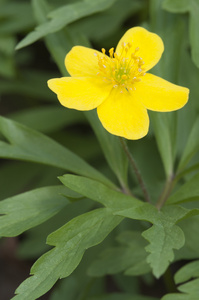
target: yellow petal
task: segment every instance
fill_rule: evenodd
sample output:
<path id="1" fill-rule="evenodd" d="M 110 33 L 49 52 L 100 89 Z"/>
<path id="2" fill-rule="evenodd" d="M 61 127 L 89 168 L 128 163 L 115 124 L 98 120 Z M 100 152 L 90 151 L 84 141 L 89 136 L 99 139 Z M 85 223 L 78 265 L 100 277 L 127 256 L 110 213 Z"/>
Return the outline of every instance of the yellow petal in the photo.
<path id="1" fill-rule="evenodd" d="M 98 60 L 98 54 L 100 57 L 104 57 L 104 54 L 96 50 L 81 46 L 76 46 L 71 49 L 71 51 L 66 55 L 65 60 L 65 65 L 67 70 L 71 76 L 81 77 L 92 76 L 96 76 L 99 71 Z"/>
<path id="2" fill-rule="evenodd" d="M 132 53 L 134 52 L 137 47 L 138 51 L 134 54 L 140 57 L 143 59 L 144 63 L 143 67 L 146 71 L 150 69 L 157 64 L 161 57 L 164 50 L 164 47 L 162 39 L 157 35 L 153 33 L 152 33 L 145 29 L 140 27 L 135 27 L 128 30 L 121 39 L 118 44 L 116 51 L 119 55 L 123 52 L 122 56 L 125 52 L 123 49 L 123 44 L 125 43 L 126 45 L 131 44 L 131 46 L 128 51 L 127 50 L 126 56 L 130 58 Z"/>
<path id="3" fill-rule="evenodd" d="M 151 74 L 147 73 L 146 75 L 142 77 L 142 80 L 134 85 L 136 89 L 132 93 L 137 99 L 143 103 L 146 108 L 151 110 L 163 112 L 176 110 L 181 108 L 188 102 L 189 89 L 173 84 L 161 78 Z"/>
<path id="4" fill-rule="evenodd" d="M 139 102 L 125 90 L 121 93 L 119 88 L 113 88 L 110 94 L 106 100 L 97 108 L 97 112 L 100 120 L 105 129 L 111 133 L 115 135 L 124 137 L 128 139 L 139 139 L 143 137 L 147 134 L 149 125 L 149 120 L 148 116 L 147 111 L 143 105 Z"/>
<path id="5" fill-rule="evenodd" d="M 86 78 L 82 77 L 80 78 L 64 77 L 62 78 L 58 78 L 52 79 L 48 81 L 48 85 L 51 90 L 56 93 L 61 104 L 66 107 L 71 108 L 78 110 L 90 110 L 95 108 L 103 102 L 106 98 L 110 92 L 112 86 L 105 84 L 103 81 L 103 86 L 97 79 L 93 78 Z"/>

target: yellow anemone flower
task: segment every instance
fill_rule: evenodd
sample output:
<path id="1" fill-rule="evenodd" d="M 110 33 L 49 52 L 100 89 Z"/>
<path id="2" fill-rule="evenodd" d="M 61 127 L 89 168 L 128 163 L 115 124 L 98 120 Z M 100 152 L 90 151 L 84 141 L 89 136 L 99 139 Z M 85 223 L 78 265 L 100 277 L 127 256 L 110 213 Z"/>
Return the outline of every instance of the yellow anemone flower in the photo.
<path id="1" fill-rule="evenodd" d="M 65 65 L 71 77 L 56 78 L 48 81 L 48 85 L 51 90 L 56 93 L 61 104 L 66 107 L 78 110 L 87 111 L 97 108 L 98 117 L 106 130 L 112 134 L 130 139 L 139 139 L 143 137 L 148 133 L 149 123 L 149 119 L 147 109 L 155 111 L 163 112 L 176 110 L 182 108 L 186 103 L 188 99 L 189 89 L 178 86 L 156 76 L 146 72 L 158 63 L 164 50 L 163 42 L 159 36 L 140 27 L 135 27 L 128 30 L 120 40 L 114 53 L 114 48 L 109 49 L 109 56 L 105 54 L 105 50 L 103 47 L 101 52 L 82 46 L 75 46 L 66 56 L 65 61 Z"/>

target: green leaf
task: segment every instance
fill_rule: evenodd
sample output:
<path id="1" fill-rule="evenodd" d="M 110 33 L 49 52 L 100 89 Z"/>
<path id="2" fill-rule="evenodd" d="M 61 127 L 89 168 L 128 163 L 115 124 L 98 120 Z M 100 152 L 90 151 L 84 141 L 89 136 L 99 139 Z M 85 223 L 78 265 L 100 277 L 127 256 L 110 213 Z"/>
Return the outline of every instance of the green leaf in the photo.
<path id="1" fill-rule="evenodd" d="M 173 195 L 169 197 L 166 203 L 167 204 L 181 203 L 189 201 L 195 201 L 199 200 L 199 187 L 198 182 L 199 184 L 199 173 L 194 176 L 177 190 Z"/>
<path id="2" fill-rule="evenodd" d="M 102 242 L 109 233 L 121 222 L 122 218 L 117 216 L 113 216 L 111 211 L 105 208 L 101 208 L 87 213 L 77 217 L 69 222 L 53 233 L 48 237 L 47 242 L 50 246 L 56 246 L 51 250 L 39 258 L 32 268 L 31 273 L 32 276 L 27 279 L 20 285 L 16 291 L 17 295 L 12 299 L 29 300 L 33 300 L 38 298 L 49 290 L 59 278 L 63 278 L 70 275 L 80 262 L 85 250 Z"/>
<path id="3" fill-rule="evenodd" d="M 92 167 L 79 157 L 61 145 L 57 143 L 48 137 L 40 133 L 20 124 L 5 118 L 0 117 L 0 131 L 3 135 L 9 142 L 0 141 L 0 157 L 4 158 L 17 159 L 35 162 L 49 165 L 61 168 L 75 173 L 82 174 L 89 176 L 113 186 L 113 184 L 100 173 Z"/>
<path id="4" fill-rule="evenodd" d="M 179 294 L 175 293 L 177 294 L 169 294 L 165 296 L 162 298 L 160 299 L 163 300 L 198 300 L 198 295 L 195 295 L 191 294 L 193 295 L 183 294 Z"/>
<path id="5" fill-rule="evenodd" d="M 198 259 L 199 240 L 198 237 L 198 229 L 199 217 L 197 216 L 195 216 L 184 220 L 179 223 L 180 228 L 183 230 L 185 237 L 185 244 L 176 254 L 176 259 L 177 261 L 182 260 L 189 260 Z"/>
<path id="6" fill-rule="evenodd" d="M 161 113 L 154 112 L 150 112 L 150 115 L 156 139 L 157 144 L 162 160 L 167 178 L 171 177 L 172 176 L 173 170 L 173 149 L 167 120 L 165 114 Z"/>
<path id="7" fill-rule="evenodd" d="M 17 95 L 23 96 L 28 98 L 32 98 L 37 100 L 37 102 L 39 98 L 42 101 L 54 101 L 55 98 L 53 94 L 48 88 L 46 83 L 49 78 L 50 77 L 54 76 L 40 70 L 38 71 L 31 69 L 30 71 L 26 70 L 20 71 L 20 76 L 21 77 L 10 80 L 5 80 L 1 79 L 0 92 L 0 93 L 4 94 L 7 93 L 7 94 L 16 96 Z"/>
<path id="8" fill-rule="evenodd" d="M 199 127 L 199 118 L 197 118 L 193 126 L 191 131 L 185 148 L 183 154 L 179 163 L 178 169 L 178 173 L 184 169 L 184 168 L 190 160 L 199 150 L 199 141 L 198 137 Z"/>
<path id="9" fill-rule="evenodd" d="M 54 186 L 52 187 L 46 187 L 38 189 L 33 190 L 16 196 L 5 199 L 0 202 L 0 236 L 12 237 L 20 234 L 25 231 L 42 223 L 57 213 L 65 206 L 69 203 L 69 200 L 60 195 L 60 193 L 73 197 L 78 198 L 79 196 L 73 193 L 69 190 L 64 189 L 63 186 Z"/>
<path id="10" fill-rule="evenodd" d="M 151 266 L 156 277 L 160 277 L 166 270 L 170 262 L 174 260 L 174 256 L 173 249 L 180 249 L 184 244 L 184 235 L 181 229 L 175 223 L 189 215 L 190 211 L 179 206 L 168 206 L 163 208 L 162 211 L 158 211 L 154 206 L 140 201 L 132 197 L 122 194 L 107 187 L 102 184 L 90 179 L 72 175 L 65 175 L 59 178 L 64 185 L 73 190 L 85 196 L 101 203 L 112 210 L 114 214 L 133 219 L 148 221 L 155 225 L 143 233 L 144 238 L 148 240 L 151 244 L 145 249 L 150 253 L 147 259 Z"/>
<path id="11" fill-rule="evenodd" d="M 13 0 L 9 1 L 4 1 L 0 4 L 1 8 L 0 9 L 0 34 L 6 35 L 10 34 L 17 33 L 28 30 L 34 26 L 35 24 L 32 12 L 30 3 L 26 3 L 25 1 L 19 1 L 17 2 Z"/>
<path id="12" fill-rule="evenodd" d="M 165 50 L 159 63 L 153 68 L 152 73 L 176 84 L 179 84 L 179 69 L 182 64 L 183 57 L 182 56 L 182 52 L 184 45 L 185 23 L 183 19 L 179 16 L 173 15 L 162 10 L 162 0 L 153 0 L 150 1 L 151 31 L 156 32 L 163 40 L 165 46 Z M 157 113 L 159 112 L 150 112 L 150 115 L 158 147 L 162 160 L 167 178 L 172 177 L 174 163 L 176 154 L 177 129 L 177 112 Z"/>
<path id="13" fill-rule="evenodd" d="M 130 231 L 128 232 L 124 232 L 117 238 L 123 245 L 118 246 L 109 248 L 102 252 L 99 257 L 92 263 L 88 270 L 88 274 L 91 276 L 102 276 L 108 274 L 116 274 L 123 271 L 125 275 L 135 276 L 145 274 L 150 271 L 150 268 L 146 261 L 147 252 L 143 249 L 146 245 L 146 241 L 141 237 L 141 232 Z"/>
<path id="14" fill-rule="evenodd" d="M 190 3 L 192 1 L 188 0 L 164 0 L 162 5 L 163 9 L 164 9 L 170 12 L 177 13 L 184 13 L 189 11 Z"/>
<path id="15" fill-rule="evenodd" d="M 192 261 L 184 266 L 179 270 L 177 272 L 174 277 L 176 284 L 178 284 L 183 282 L 188 281 L 193 278 L 198 278 L 199 276 L 199 261 Z"/>
<path id="16" fill-rule="evenodd" d="M 133 294 L 117 293 L 111 293 L 113 294 L 109 294 L 95 297 L 88 298 L 88 300 L 159 300 L 156 298 L 152 297 L 144 296 Z"/>
<path id="17" fill-rule="evenodd" d="M 190 16 L 189 17 L 189 32 L 191 47 L 192 60 L 193 60 L 197 67 L 199 67 L 199 47 L 198 34 L 199 22 L 198 18 L 199 8 L 199 4 L 198 0 L 173 0 L 175 1 L 169 0 L 165 0 L 163 4 L 163 8 L 171 12 L 178 13 L 180 13 L 189 12 Z"/>
<path id="18" fill-rule="evenodd" d="M 9 114 L 9 118 L 15 121 L 23 124 L 35 130 L 45 133 L 54 132 L 68 126 L 85 121 L 84 115 L 80 111 L 66 109 L 60 106 L 54 105 L 49 105 L 41 106 L 25 109 L 15 113 Z M 53 122 L 49 122 L 49 120 L 53 120 Z"/>
<path id="19" fill-rule="evenodd" d="M 69 25 L 69 29 L 76 33 L 80 31 L 84 33 L 89 39 L 99 42 L 103 39 L 109 37 L 122 28 L 123 24 L 126 19 L 130 18 L 143 8 L 145 2 L 141 0 L 133 0 L 135 1 L 127 0 L 116 0 L 111 7 L 102 12 L 96 13 L 88 18 L 84 18 L 77 21 Z"/>
<path id="20" fill-rule="evenodd" d="M 184 244 L 184 235 L 179 226 L 173 225 L 172 226 L 164 224 L 164 225 L 160 224 L 155 225 L 143 233 L 143 237 L 151 243 L 146 247 L 146 251 L 150 252 L 147 261 L 151 266 L 153 270 L 153 274 L 158 278 L 165 272 L 170 263 L 174 260 L 174 256 L 173 249 L 180 249 Z"/>
<path id="21" fill-rule="evenodd" d="M 124 209 L 130 207 L 137 207 L 142 206 L 142 202 L 139 200 L 130 196 L 124 194 L 119 191 L 114 190 L 107 186 L 92 179 L 89 179 L 84 177 L 67 174 L 66 175 L 59 177 L 60 181 L 66 186 L 74 191 L 75 191 L 89 198 L 102 204 L 106 207 L 109 208 L 114 211 Z"/>
<path id="22" fill-rule="evenodd" d="M 94 2 L 93 0 L 82 0 L 84 1 L 77 2 L 73 4 L 68 4 L 64 6 L 60 7 L 54 11 L 51 12 L 48 16 L 51 20 L 47 22 L 36 27 L 34 31 L 30 33 L 17 45 L 16 49 L 22 48 L 33 43 L 39 39 L 51 33 L 57 32 L 63 28 L 67 25 L 83 17 L 93 14 L 97 12 L 102 11 L 108 8 L 113 4 L 115 0 L 111 0 L 107 2 L 106 0 L 99 0 Z"/>
<path id="23" fill-rule="evenodd" d="M 90 112 L 86 112 L 85 114 L 89 121 L 98 139 L 106 159 L 109 165 L 117 177 L 122 186 L 125 188 L 127 184 L 128 159 L 127 158 L 122 148 L 118 137 L 108 133 L 103 127 L 97 116 L 96 112 L 92 111 Z"/>
<path id="24" fill-rule="evenodd" d="M 198 0 L 192 0 L 191 3 L 190 11 L 189 30 L 190 40 L 191 46 L 191 50 L 192 58 L 197 67 L 199 68 L 199 42 L 198 38 L 199 20 L 198 16 L 199 14 L 199 4 Z"/>
<path id="25" fill-rule="evenodd" d="M 150 253 L 147 260 L 153 270 L 153 274 L 158 278 L 163 274 L 169 265 L 174 259 L 173 249 L 179 249 L 183 246 L 185 241 L 183 232 L 175 223 L 180 220 L 186 217 L 189 212 L 190 211 L 179 206 L 168 206 L 163 208 L 162 211 L 158 211 L 155 207 L 149 204 L 143 204 L 142 206 L 135 208 L 129 208 L 125 210 L 117 212 L 115 214 L 134 219 L 149 221 L 154 225 L 142 234 L 145 239 L 149 241 L 150 244 L 146 247 L 146 251 Z"/>
<path id="26" fill-rule="evenodd" d="M 179 286 L 178 289 L 180 291 L 184 293 L 182 294 L 169 294 L 163 297 L 161 300 L 196 300 L 198 299 L 199 291 L 199 278 L 196 279 L 189 282 Z"/>

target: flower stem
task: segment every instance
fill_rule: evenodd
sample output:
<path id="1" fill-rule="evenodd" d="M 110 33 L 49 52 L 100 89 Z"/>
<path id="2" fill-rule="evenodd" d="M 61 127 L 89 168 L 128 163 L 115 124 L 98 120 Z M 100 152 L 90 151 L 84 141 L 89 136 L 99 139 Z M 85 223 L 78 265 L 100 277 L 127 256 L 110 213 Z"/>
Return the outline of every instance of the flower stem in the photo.
<path id="1" fill-rule="evenodd" d="M 132 155 L 131 154 L 125 141 L 122 137 L 119 137 L 121 144 L 123 148 L 132 167 L 134 171 L 140 186 L 143 192 L 144 197 L 146 201 L 150 203 L 150 198 L 147 190 L 143 179 L 140 172 Z"/>
<path id="2" fill-rule="evenodd" d="M 168 179 L 165 184 L 164 188 L 157 202 L 156 207 L 157 207 L 159 211 L 164 204 L 168 198 L 174 186 L 174 178 L 175 178 L 173 174 L 168 178 Z"/>

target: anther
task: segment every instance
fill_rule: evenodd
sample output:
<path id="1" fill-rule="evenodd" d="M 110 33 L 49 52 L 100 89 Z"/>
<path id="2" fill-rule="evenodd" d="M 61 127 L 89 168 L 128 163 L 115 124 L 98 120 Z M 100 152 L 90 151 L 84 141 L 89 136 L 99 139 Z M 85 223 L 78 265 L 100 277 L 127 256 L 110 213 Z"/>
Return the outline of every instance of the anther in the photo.
<path id="1" fill-rule="evenodd" d="M 124 80 L 128 79 L 127 78 L 127 75 L 123 74 L 121 78 Z"/>
<path id="2" fill-rule="evenodd" d="M 106 51 L 103 47 L 101 50 L 104 55 Z"/>
<path id="3" fill-rule="evenodd" d="M 110 57 L 113 58 L 114 48 L 111 48 L 109 51 Z"/>

